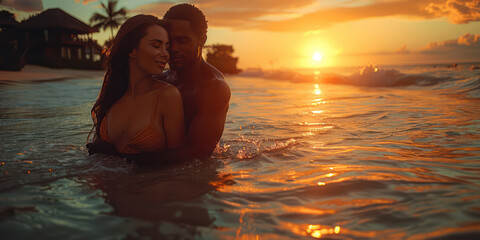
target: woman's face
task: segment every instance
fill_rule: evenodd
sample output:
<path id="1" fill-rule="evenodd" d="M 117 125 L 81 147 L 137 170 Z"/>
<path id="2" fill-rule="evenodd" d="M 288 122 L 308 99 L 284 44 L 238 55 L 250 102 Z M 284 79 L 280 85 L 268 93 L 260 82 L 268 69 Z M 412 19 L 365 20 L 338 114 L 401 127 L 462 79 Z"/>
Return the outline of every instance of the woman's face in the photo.
<path id="1" fill-rule="evenodd" d="M 161 74 L 165 67 L 168 61 L 169 55 L 167 50 L 168 40 L 168 33 L 162 26 L 154 25 L 147 28 L 146 34 L 140 41 L 138 47 L 134 49 L 130 55 L 131 58 L 133 58 L 135 64 L 142 70 L 146 73 L 152 75 L 157 75 Z"/>

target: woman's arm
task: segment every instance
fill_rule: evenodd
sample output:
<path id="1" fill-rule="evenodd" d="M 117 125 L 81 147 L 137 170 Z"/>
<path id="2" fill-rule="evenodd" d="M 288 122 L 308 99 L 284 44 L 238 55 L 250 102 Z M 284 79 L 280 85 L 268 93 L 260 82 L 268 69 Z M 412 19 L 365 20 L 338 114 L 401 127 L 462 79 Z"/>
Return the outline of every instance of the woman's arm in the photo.
<path id="1" fill-rule="evenodd" d="M 168 85 L 163 92 L 163 96 L 159 100 L 162 105 L 163 125 L 165 133 L 165 141 L 167 149 L 180 147 L 184 145 L 185 141 L 185 132 L 184 113 L 182 99 L 181 95 L 177 88 L 172 85 Z"/>

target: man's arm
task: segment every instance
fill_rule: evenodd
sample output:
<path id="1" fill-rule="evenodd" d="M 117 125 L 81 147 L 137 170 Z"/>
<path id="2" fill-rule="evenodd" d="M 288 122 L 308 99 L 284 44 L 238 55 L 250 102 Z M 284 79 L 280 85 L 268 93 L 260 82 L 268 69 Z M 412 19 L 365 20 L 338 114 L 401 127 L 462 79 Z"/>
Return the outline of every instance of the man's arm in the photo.
<path id="1" fill-rule="evenodd" d="M 195 157 L 209 157 L 214 150 L 223 133 L 230 96 L 231 95 L 229 86 L 224 81 L 213 81 L 206 86 L 199 94 L 199 98 L 200 104 L 194 117 L 189 126 L 189 129 L 187 135 L 187 144 L 189 153 Z"/>
<path id="2" fill-rule="evenodd" d="M 198 91 L 198 106 L 197 111 L 190 124 L 188 129 L 186 145 L 178 148 L 172 148 L 160 153 L 152 154 L 139 154 L 127 156 L 127 158 L 140 165 L 149 164 L 159 162 L 174 162 L 196 158 L 203 158 L 211 155 L 222 135 L 226 118 L 226 114 L 228 109 L 231 92 L 229 86 L 224 82 L 219 80 L 217 81 L 212 81 L 202 86 Z"/>

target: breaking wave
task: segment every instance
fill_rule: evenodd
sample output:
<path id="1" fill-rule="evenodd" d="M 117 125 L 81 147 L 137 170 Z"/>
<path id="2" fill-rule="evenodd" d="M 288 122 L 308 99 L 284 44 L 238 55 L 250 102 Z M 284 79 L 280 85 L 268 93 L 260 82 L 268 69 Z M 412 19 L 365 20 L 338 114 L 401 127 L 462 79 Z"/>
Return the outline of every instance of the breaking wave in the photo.
<path id="1" fill-rule="evenodd" d="M 241 76 L 250 77 L 256 77 L 279 80 L 285 80 L 293 82 L 311 82 L 316 81 L 324 83 L 371 87 L 391 87 L 417 85 L 418 86 L 428 86 L 435 85 L 452 79 L 449 77 L 438 77 L 428 74 L 430 73 L 411 74 L 403 73 L 396 69 L 384 69 L 374 65 L 368 65 L 347 76 L 336 73 L 315 73 L 307 74 L 289 70 L 274 70 L 248 69 L 241 74 Z"/>
<path id="2" fill-rule="evenodd" d="M 395 69 L 383 69 L 374 65 L 369 65 L 362 68 L 350 76 L 343 76 L 335 74 L 326 74 L 321 77 L 321 81 L 325 83 L 345 84 L 357 86 L 376 87 L 385 87 L 408 86 L 412 85 L 427 86 L 435 85 L 442 82 L 448 81 L 450 77 L 437 77 L 426 74 L 409 74 L 403 73 Z"/>

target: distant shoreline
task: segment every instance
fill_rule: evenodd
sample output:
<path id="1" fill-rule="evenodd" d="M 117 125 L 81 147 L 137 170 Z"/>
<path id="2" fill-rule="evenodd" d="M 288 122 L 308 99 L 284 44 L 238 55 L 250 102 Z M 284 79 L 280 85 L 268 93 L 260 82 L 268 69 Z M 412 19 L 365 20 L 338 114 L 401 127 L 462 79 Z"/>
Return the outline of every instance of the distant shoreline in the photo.
<path id="1" fill-rule="evenodd" d="M 34 82 L 59 81 L 67 79 L 78 78 L 92 78 L 103 79 L 105 71 L 103 70 L 91 70 L 69 69 L 66 68 L 62 69 L 58 69 L 50 68 L 42 66 L 34 65 L 25 65 L 21 71 L 0 71 L 0 83 L 11 83 Z"/>

